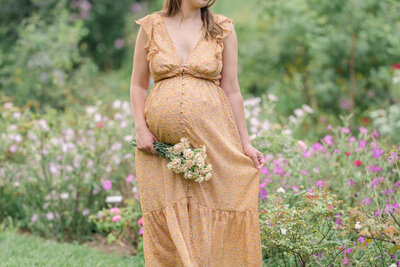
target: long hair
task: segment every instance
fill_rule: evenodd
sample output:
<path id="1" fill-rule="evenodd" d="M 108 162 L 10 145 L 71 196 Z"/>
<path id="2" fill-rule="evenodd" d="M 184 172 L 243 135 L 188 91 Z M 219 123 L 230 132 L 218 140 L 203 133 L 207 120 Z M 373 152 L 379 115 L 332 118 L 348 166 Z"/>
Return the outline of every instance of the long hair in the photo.
<path id="1" fill-rule="evenodd" d="M 203 29 L 205 33 L 205 37 L 207 40 L 215 38 L 217 36 L 222 34 L 223 30 L 219 24 L 215 21 L 212 13 L 209 9 L 217 0 L 209 0 L 206 6 L 201 8 L 201 18 L 203 22 Z M 181 6 L 182 0 L 165 0 L 162 10 L 155 12 L 165 16 L 175 16 L 178 12 L 182 13 Z"/>

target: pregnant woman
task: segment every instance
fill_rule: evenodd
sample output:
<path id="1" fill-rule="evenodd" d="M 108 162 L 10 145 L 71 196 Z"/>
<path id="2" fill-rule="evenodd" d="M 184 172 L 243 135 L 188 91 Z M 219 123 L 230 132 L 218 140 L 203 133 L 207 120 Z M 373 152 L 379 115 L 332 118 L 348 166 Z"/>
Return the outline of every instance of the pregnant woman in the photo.
<path id="1" fill-rule="evenodd" d="M 243 104 L 237 77 L 237 41 L 232 19 L 220 14 L 214 14 L 208 9 L 216 1 L 210 0 L 165 0 L 163 9 L 136 20 L 140 26 L 135 47 L 131 85 L 131 104 L 135 123 L 137 144 L 135 152 L 136 174 L 140 195 L 140 202 L 143 214 L 143 247 L 146 266 L 186 266 L 262 266 L 262 257 L 258 208 L 258 194 L 260 169 L 264 163 L 263 155 L 251 145 L 245 122 Z M 206 146 L 207 162 L 212 164 L 212 179 L 200 183 L 188 179 L 167 169 L 167 159 L 158 157 L 153 146 L 153 141 L 177 144 L 182 137 L 187 137 L 193 147 Z M 155 83 L 148 94 L 150 74 Z"/>

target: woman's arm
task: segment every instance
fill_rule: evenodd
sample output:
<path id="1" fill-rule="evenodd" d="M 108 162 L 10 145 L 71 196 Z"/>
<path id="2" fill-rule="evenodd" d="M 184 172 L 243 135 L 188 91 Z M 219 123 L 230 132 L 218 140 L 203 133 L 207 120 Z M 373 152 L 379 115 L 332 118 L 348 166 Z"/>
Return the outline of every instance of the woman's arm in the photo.
<path id="1" fill-rule="evenodd" d="M 156 154 L 153 144 L 154 141 L 159 141 L 149 129 L 144 116 L 144 106 L 148 95 L 148 91 L 150 76 L 150 72 L 148 62 L 146 58 L 147 52 L 144 48 L 148 38 L 143 28 L 140 26 L 136 41 L 133 62 L 133 67 L 130 85 L 130 99 L 136 133 L 136 138 L 137 148 L 152 154 Z"/>
<path id="2" fill-rule="evenodd" d="M 221 72 L 221 81 L 220 86 L 226 93 L 230 103 L 235 119 L 245 153 L 252 158 L 254 163 L 257 168 L 261 168 L 264 163 L 264 159 L 262 153 L 256 150 L 252 145 L 249 137 L 245 120 L 243 100 L 238 80 L 238 52 L 236 32 L 233 24 L 227 22 L 227 26 L 233 32 L 223 39 L 224 43 L 224 47 L 222 55 L 223 57 L 223 68 Z"/>
<path id="3" fill-rule="evenodd" d="M 144 116 L 144 104 L 147 98 L 147 93 L 149 85 L 150 73 L 147 59 L 146 58 L 146 52 L 144 48 L 147 41 L 147 37 L 142 27 L 140 27 L 138 33 L 136 41 L 134 54 L 133 61 L 133 68 L 131 77 L 130 88 L 130 97 L 131 105 L 135 127 L 136 129 L 140 129 L 144 127 L 147 127 Z"/>

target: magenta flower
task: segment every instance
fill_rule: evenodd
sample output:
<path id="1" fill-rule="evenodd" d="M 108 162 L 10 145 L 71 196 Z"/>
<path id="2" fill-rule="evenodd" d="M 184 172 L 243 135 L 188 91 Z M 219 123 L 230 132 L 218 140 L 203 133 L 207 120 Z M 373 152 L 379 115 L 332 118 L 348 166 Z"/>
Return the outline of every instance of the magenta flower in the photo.
<path id="1" fill-rule="evenodd" d="M 304 150 L 303 149 L 302 154 L 304 158 L 309 158 L 310 156 L 308 150 Z"/>
<path id="2" fill-rule="evenodd" d="M 132 174 L 129 174 L 125 179 L 126 182 L 129 183 L 133 182 L 135 178 L 136 177 Z"/>
<path id="3" fill-rule="evenodd" d="M 261 199 L 265 199 L 268 195 L 268 191 L 264 189 L 261 189 L 260 192 L 260 197 Z"/>
<path id="4" fill-rule="evenodd" d="M 112 218 L 112 222 L 116 222 L 120 220 L 121 220 L 121 216 L 119 215 L 114 215 Z"/>
<path id="5" fill-rule="evenodd" d="M 307 175 L 310 173 L 306 170 L 301 170 L 300 172 L 301 174 L 306 176 Z"/>
<path id="6" fill-rule="evenodd" d="M 378 149 L 380 148 L 376 146 L 373 150 L 372 153 L 373 153 L 373 157 L 375 158 L 379 158 L 384 152 L 384 150 Z"/>
<path id="7" fill-rule="evenodd" d="M 328 131 L 332 129 L 332 126 L 333 125 L 329 124 L 326 129 Z"/>
<path id="8" fill-rule="evenodd" d="M 336 148 L 334 150 L 335 153 L 340 153 L 340 150 Z"/>
<path id="9" fill-rule="evenodd" d="M 364 205 L 365 206 L 370 204 L 371 200 L 370 198 L 363 198 L 365 199 L 361 200 L 362 205 Z"/>
<path id="10" fill-rule="evenodd" d="M 344 250 L 343 253 L 345 254 L 349 254 L 354 250 L 351 248 L 347 248 L 349 249 Z"/>
<path id="11" fill-rule="evenodd" d="M 356 140 L 357 139 L 353 136 L 349 137 L 348 141 L 351 142 L 355 142 Z"/>
<path id="12" fill-rule="evenodd" d="M 358 146 L 361 150 L 362 149 L 366 147 L 367 143 L 367 141 L 363 139 L 359 141 Z"/>
<path id="13" fill-rule="evenodd" d="M 349 263 L 349 260 L 346 256 L 342 261 L 343 264 L 346 265 Z"/>
<path id="14" fill-rule="evenodd" d="M 381 213 L 381 209 L 378 209 L 374 214 L 375 217 L 378 217 Z"/>
<path id="15" fill-rule="evenodd" d="M 351 179 L 349 179 L 347 182 L 349 186 L 352 186 L 356 183 Z"/>
<path id="16" fill-rule="evenodd" d="M 260 171 L 261 171 L 261 173 L 265 175 L 270 173 L 269 172 L 269 171 L 267 167 L 265 166 L 263 166 Z"/>
<path id="17" fill-rule="evenodd" d="M 143 235 L 143 228 L 142 226 L 139 230 L 139 235 Z"/>
<path id="18" fill-rule="evenodd" d="M 137 223 L 139 226 L 143 226 L 143 217 L 140 217 L 137 222 Z"/>
<path id="19" fill-rule="evenodd" d="M 326 182 L 322 180 L 318 180 L 318 182 L 317 180 L 315 185 L 318 187 L 322 187 L 326 185 Z"/>
<path id="20" fill-rule="evenodd" d="M 380 135 L 378 131 L 374 128 L 372 136 L 376 139 L 379 139 L 380 137 Z"/>
<path id="21" fill-rule="evenodd" d="M 106 190 L 106 191 L 111 189 L 112 188 L 112 184 L 111 180 L 104 180 L 102 185 L 104 190 Z"/>
<path id="22" fill-rule="evenodd" d="M 382 191 L 382 194 L 389 195 L 393 193 L 394 193 L 394 191 L 390 189 L 389 189 Z"/>
<path id="23" fill-rule="evenodd" d="M 397 151 L 391 151 L 388 157 L 387 158 L 387 159 L 390 164 L 394 164 L 396 163 L 398 159 L 398 155 Z"/>
<path id="24" fill-rule="evenodd" d="M 333 137 L 330 135 L 326 135 L 323 139 L 323 140 L 326 144 L 330 146 L 333 145 Z"/>
<path id="25" fill-rule="evenodd" d="M 384 212 L 385 214 L 397 212 L 398 208 L 399 210 L 399 204 L 397 203 L 388 204 L 390 203 L 386 204 L 385 209 L 384 207 Z"/>

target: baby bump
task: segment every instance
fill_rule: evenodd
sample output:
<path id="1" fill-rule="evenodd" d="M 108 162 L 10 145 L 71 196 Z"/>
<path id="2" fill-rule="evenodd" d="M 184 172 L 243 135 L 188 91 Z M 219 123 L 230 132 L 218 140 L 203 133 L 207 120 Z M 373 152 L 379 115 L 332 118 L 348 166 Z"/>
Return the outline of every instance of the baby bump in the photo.
<path id="1" fill-rule="evenodd" d="M 206 131 L 211 127 L 226 127 L 227 119 L 226 104 L 220 94 L 219 89 L 215 84 L 206 80 L 189 76 L 178 76 L 158 82 L 151 90 L 144 107 L 144 113 L 148 127 L 152 133 L 156 136 L 159 141 L 173 143 L 179 142 L 180 138 L 188 135 L 188 132 L 195 131 Z"/>

